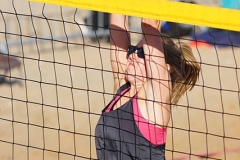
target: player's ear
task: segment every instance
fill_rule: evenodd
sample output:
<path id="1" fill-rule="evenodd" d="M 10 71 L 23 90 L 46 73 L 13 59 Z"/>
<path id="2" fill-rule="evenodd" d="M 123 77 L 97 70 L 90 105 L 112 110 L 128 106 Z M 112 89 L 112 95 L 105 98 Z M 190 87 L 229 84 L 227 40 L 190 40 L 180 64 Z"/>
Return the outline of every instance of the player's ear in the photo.
<path id="1" fill-rule="evenodd" d="M 170 71 L 171 69 L 170 65 L 168 63 L 167 65 L 167 70 Z"/>

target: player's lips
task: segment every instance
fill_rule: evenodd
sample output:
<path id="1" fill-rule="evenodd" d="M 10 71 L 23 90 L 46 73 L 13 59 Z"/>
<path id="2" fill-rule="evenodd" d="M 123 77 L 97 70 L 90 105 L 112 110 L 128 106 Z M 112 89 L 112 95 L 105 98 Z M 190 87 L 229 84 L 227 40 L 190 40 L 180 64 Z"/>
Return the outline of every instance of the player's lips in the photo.
<path id="1" fill-rule="evenodd" d="M 128 65 L 130 66 L 134 66 L 134 65 L 133 61 L 130 61 Z"/>

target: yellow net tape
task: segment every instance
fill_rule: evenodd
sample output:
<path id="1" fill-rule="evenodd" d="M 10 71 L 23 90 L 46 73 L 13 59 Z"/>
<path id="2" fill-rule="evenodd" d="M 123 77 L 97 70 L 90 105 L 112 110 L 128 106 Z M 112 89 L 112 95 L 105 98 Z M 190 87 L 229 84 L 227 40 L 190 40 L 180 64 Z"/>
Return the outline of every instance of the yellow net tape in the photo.
<path id="1" fill-rule="evenodd" d="M 149 18 L 182 23 L 196 25 L 225 29 L 229 30 L 240 31 L 240 19 L 239 21 L 240 14 L 239 10 L 228 9 L 216 7 L 205 6 L 193 4 L 184 3 L 165 0 L 30 0 L 28 1 L 40 2 L 58 5 L 85 9 L 98 11 L 112 13 L 116 13 L 133 16 Z"/>

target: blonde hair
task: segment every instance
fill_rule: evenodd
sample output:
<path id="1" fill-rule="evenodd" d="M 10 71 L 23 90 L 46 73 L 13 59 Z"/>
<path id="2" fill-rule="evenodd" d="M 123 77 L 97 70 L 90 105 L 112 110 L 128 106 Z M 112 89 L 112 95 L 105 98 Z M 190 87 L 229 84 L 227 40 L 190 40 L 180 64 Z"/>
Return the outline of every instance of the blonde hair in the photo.
<path id="1" fill-rule="evenodd" d="M 170 74 L 172 86 L 172 90 L 171 103 L 173 104 L 177 104 L 182 95 L 188 90 L 192 90 L 192 89 L 195 85 L 198 79 L 200 70 L 200 66 L 197 62 L 193 54 L 192 50 L 190 46 L 184 43 L 179 42 L 175 44 L 171 38 L 169 36 L 162 34 L 162 39 L 166 63 L 170 65 Z"/>

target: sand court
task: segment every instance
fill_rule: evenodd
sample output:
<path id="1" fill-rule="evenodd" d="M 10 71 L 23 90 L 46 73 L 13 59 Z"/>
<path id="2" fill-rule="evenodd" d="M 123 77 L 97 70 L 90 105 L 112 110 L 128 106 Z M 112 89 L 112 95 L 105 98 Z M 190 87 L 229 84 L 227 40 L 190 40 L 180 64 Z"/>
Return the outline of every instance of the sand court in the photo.
<path id="1" fill-rule="evenodd" d="M 59 7 L 49 5 L 45 7 L 46 12 L 39 17 L 26 17 L 19 15 L 21 31 L 14 14 L 7 18 L 5 11 L 14 12 L 13 6 L 3 9 L 1 20 L 15 34 L 7 34 L 9 42 L 25 40 L 31 42 L 21 45 L 9 45 L 9 53 L 19 59 L 22 63 L 22 67 L 11 71 L 5 77 L 8 82 L 0 85 L 0 160 L 43 160 L 71 160 L 96 159 L 94 135 L 95 127 L 102 110 L 109 102 L 113 95 L 113 80 L 109 58 L 109 43 L 103 40 L 92 42 L 87 38 L 83 39 L 77 35 L 81 32 L 72 15 L 74 10 L 66 8 L 62 10 L 69 14 L 63 15 L 63 19 L 70 22 L 63 25 Z M 195 156 L 209 154 L 210 159 L 237 159 L 240 155 L 240 118 L 239 90 L 240 70 L 240 49 L 236 47 L 218 48 L 194 47 L 193 52 L 202 69 L 197 86 L 191 91 L 186 93 L 177 106 L 173 109 L 167 137 L 166 154 L 166 159 L 190 159 L 197 160 L 201 158 Z M 20 13 L 29 15 L 31 11 L 21 8 L 20 1 L 14 1 L 15 9 Z M 43 10 L 42 6 L 32 4 L 32 14 L 39 15 Z M 6 28 L 1 24 L 0 42 L 5 42 L 5 36 Z M 139 34 L 132 34 L 132 41 L 135 45 L 139 38 Z M 50 16 L 48 20 L 42 18 L 45 14 Z M 49 14 L 53 10 L 60 14 Z M 40 28 L 47 28 L 44 32 Z M 72 38 L 65 38 L 71 34 Z M 25 7 L 29 4 L 24 1 Z M 60 34 L 66 37 L 61 39 Z M 61 26 L 57 29 L 53 29 L 57 26 Z M 58 20 L 54 22 L 51 18 Z M 135 19 L 137 23 L 140 19 Z M 24 36 L 20 37 L 21 32 Z"/>
<path id="2" fill-rule="evenodd" d="M 39 55 L 35 52 L 27 52 L 28 48 L 26 45 L 25 59 L 23 59 L 24 65 L 21 69 L 22 75 L 18 81 L 21 81 L 22 86 L 17 84 L 11 85 L 1 85 L 0 100 L 1 107 L 0 120 L 1 131 L 0 132 L 1 159 L 17 159 L 21 160 L 26 159 L 69 159 L 79 159 L 95 159 L 94 130 L 102 109 L 112 99 L 113 82 L 109 58 L 109 44 L 103 41 L 100 44 L 100 49 L 98 43 L 89 43 L 90 47 L 75 46 L 63 47 L 59 50 L 54 51 L 55 56 L 53 59 L 53 52 L 46 52 Z M 227 152 L 227 149 L 238 148 L 240 131 L 239 120 L 239 100 L 238 89 L 239 69 L 227 68 L 222 66 L 234 67 L 239 64 L 239 49 L 234 51 L 234 56 L 231 48 L 216 49 L 212 48 L 199 48 L 198 50 L 194 49 L 194 53 L 197 59 L 202 62 L 202 70 L 198 84 L 192 91 L 187 93 L 181 100 L 178 107 L 173 110 L 172 119 L 169 124 L 166 157 L 172 159 L 186 155 L 183 153 L 197 154 L 222 150 L 226 149 L 226 151 L 212 157 L 220 159 L 234 159 L 239 156 L 239 152 Z M 11 75 L 13 80 L 20 75 L 18 70 L 12 70 Z M 192 160 L 197 158 L 192 156 Z M 136 42 L 136 38 L 132 41 Z"/>

